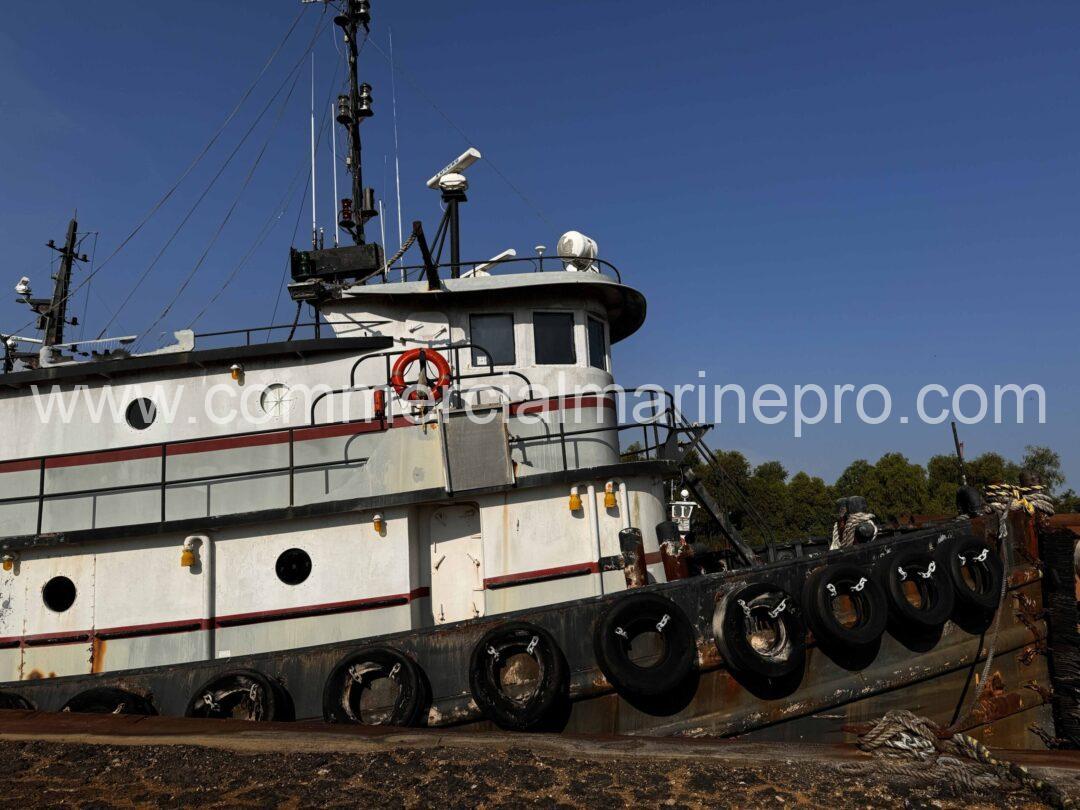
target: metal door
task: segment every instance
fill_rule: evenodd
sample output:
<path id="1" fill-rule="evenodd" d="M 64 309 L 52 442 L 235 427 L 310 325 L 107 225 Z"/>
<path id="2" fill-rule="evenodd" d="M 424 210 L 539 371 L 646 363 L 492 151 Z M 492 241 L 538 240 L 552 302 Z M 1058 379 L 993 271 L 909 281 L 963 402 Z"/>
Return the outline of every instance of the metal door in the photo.
<path id="1" fill-rule="evenodd" d="M 438 625 L 484 615 L 482 538 L 479 508 L 474 504 L 460 504 L 440 508 L 432 514 L 430 522 L 431 598 L 434 620 Z"/>

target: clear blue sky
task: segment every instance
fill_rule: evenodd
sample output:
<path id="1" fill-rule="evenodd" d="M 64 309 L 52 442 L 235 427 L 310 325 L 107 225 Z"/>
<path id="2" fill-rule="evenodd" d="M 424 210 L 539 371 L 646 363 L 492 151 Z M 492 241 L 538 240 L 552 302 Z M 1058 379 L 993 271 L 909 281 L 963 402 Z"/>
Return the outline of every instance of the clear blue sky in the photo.
<path id="1" fill-rule="evenodd" d="M 899 449 L 918 462 L 950 448 L 949 427 L 899 423 L 924 383 L 1041 383 L 1048 392 L 1048 424 L 974 426 L 964 431 L 970 453 L 993 449 L 1015 458 L 1032 442 L 1059 449 L 1072 485 L 1080 485 L 1080 379 L 1077 356 L 1080 142 L 1080 7 L 1073 3 L 767 3 L 610 1 L 525 3 L 374 2 L 374 39 L 385 52 L 389 27 L 394 32 L 405 219 L 437 223 L 437 198 L 422 182 L 466 145 L 478 145 L 488 160 L 474 169 L 465 222 L 465 254 L 479 259 L 511 246 L 523 254 L 572 227 L 585 231 L 651 301 L 648 327 L 616 350 L 616 370 L 622 382 L 690 383 L 703 368 L 710 383 L 884 383 L 894 391 L 894 418 L 882 426 L 820 424 L 793 440 L 791 425 L 722 425 L 714 443 L 833 479 L 851 459 Z M 0 238 L 5 250 L 3 291 L 25 273 L 47 290 L 48 238 L 60 239 L 73 206 L 83 229 L 101 231 L 98 259 L 108 254 L 188 164 L 246 88 L 300 9 L 292 0 L 148 2 L 102 0 L 96 3 L 10 3 L 0 41 Z M 306 158 L 308 78 L 305 74 L 250 186 L 207 260 L 158 332 L 185 327 L 250 247 Z M 322 12 L 313 5 L 248 104 L 172 200 L 93 282 L 87 318 L 95 335 L 302 51 Z M 276 112 L 271 111 L 109 332 L 144 331 L 196 262 L 235 196 Z M 296 190 L 276 228 L 198 327 L 208 329 L 267 322 L 278 300 L 278 322 L 292 317 L 279 284 L 303 189 Z M 374 85 L 376 117 L 364 125 L 366 178 L 393 207 L 390 74 L 384 56 L 369 46 L 362 56 L 364 77 Z M 326 99 L 338 55 L 328 32 L 317 49 L 318 98 Z M 0 323 L 9 329 L 26 321 L 6 291 L 0 298 Z M 329 223 L 329 157 L 317 177 L 323 221 Z M 308 238 L 305 211 L 296 243 Z"/>

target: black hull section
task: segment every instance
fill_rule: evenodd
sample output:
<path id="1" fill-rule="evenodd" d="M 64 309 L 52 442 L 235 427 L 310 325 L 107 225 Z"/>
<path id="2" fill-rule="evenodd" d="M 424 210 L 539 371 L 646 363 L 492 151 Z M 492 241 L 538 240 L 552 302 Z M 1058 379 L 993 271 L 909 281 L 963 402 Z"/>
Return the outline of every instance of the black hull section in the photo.
<path id="1" fill-rule="evenodd" d="M 471 697 L 469 682 L 470 655 L 478 639 L 494 626 L 511 621 L 529 621 L 547 630 L 564 652 L 570 675 L 570 703 L 551 729 L 599 733 L 722 735 L 757 733 L 796 740 L 807 734 L 839 735 L 842 724 L 870 718 L 899 705 L 947 722 L 989 640 L 988 619 L 949 621 L 938 638 L 912 640 L 890 629 L 873 648 L 855 655 L 810 644 L 802 677 L 776 681 L 731 674 L 725 667 L 713 638 L 713 613 L 725 593 L 746 583 L 765 581 L 798 595 L 808 574 L 826 562 L 844 560 L 871 572 L 877 561 L 902 548 L 931 545 L 984 531 L 984 521 L 959 520 L 815 557 L 777 562 L 757 568 L 696 577 L 633 591 L 659 593 L 678 604 L 694 627 L 697 669 L 678 689 L 657 698 L 627 698 L 616 694 L 596 664 L 592 631 L 602 614 L 621 593 L 447 625 L 336 644 L 189 664 L 3 684 L 0 689 L 28 698 L 39 710 L 57 711 L 73 696 L 95 687 L 117 687 L 150 698 L 159 715 L 182 716 L 201 685 L 225 671 L 250 668 L 282 684 L 298 719 L 323 717 L 323 687 L 334 666 L 356 649 L 373 644 L 393 646 L 417 662 L 430 684 L 430 726 L 487 723 Z M 1037 653 L 1043 626 L 1037 615 L 1023 616 L 1026 604 L 1041 606 L 1039 575 L 1034 566 L 1011 565 L 1010 589 L 998 637 L 992 680 L 967 724 L 970 729 L 1008 722 L 1014 730 L 994 743 L 1032 746 L 1029 721 L 1046 719 L 1044 694 L 1023 684 L 1049 687 L 1045 657 Z"/>

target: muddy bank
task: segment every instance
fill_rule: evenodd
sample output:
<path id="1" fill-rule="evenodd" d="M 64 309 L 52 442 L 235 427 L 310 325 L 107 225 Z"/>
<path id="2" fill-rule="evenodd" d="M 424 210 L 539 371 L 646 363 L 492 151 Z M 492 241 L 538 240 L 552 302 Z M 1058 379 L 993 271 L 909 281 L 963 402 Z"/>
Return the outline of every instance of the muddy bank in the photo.
<path id="1" fill-rule="evenodd" d="M 32 739 L 0 739 L 0 807 L 104 807 L 108 806 L 299 807 L 323 806 L 376 807 L 565 807 L 612 808 L 633 805 L 668 807 L 749 807 L 823 806 L 832 808 L 901 807 L 1039 807 L 1031 794 L 992 787 L 974 791 L 950 781 L 892 773 L 881 767 L 862 768 L 863 757 L 849 754 L 812 756 L 794 747 L 715 744 L 714 750 L 640 743 L 630 746 L 547 738 L 534 745 L 518 735 L 476 743 L 467 735 L 439 734 L 437 739 L 383 738 L 363 749 L 325 744 L 290 745 L 289 736 L 281 737 L 276 751 L 271 737 L 262 737 L 257 745 L 207 744 L 127 742 L 123 744 Z M 1080 770 L 1054 768 L 1050 771 L 1074 798 L 1080 797 Z M 1055 764 L 1053 756 L 1044 754 L 1038 765 Z"/>

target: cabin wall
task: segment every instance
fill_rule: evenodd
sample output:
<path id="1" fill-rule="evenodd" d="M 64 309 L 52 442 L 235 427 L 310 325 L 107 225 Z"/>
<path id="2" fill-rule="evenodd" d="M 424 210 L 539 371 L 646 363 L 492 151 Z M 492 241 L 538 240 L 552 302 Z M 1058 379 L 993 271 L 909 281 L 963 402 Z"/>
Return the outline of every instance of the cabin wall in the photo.
<path id="1" fill-rule="evenodd" d="M 20 551 L 11 572 L 0 571 L 0 681 L 119 670 L 303 647 L 439 624 L 432 601 L 435 588 L 473 588 L 472 583 L 450 579 L 437 586 L 432 577 L 430 521 L 435 513 L 455 504 L 471 504 L 479 513 L 477 605 L 482 616 L 625 589 L 621 567 L 611 559 L 619 553 L 618 532 L 628 524 L 642 528 L 652 579 L 664 581 L 653 527 L 664 518 L 662 482 L 653 476 L 635 476 L 613 482 L 626 488 L 615 509 L 603 508 L 604 480 L 580 480 L 584 509 L 570 512 L 568 486 L 522 488 L 470 499 L 379 509 L 383 530 L 376 531 L 374 511 L 223 529 L 196 541 L 197 562 L 189 568 L 179 564 L 186 536 L 177 534 L 100 542 L 90 546 L 56 546 Z M 281 553 L 299 548 L 311 558 L 310 575 L 297 585 L 285 584 L 275 570 Z M 75 601 L 64 611 L 49 609 L 42 594 L 54 577 L 68 577 L 76 589 Z M 601 590 L 600 575 L 605 566 L 611 566 Z"/>

